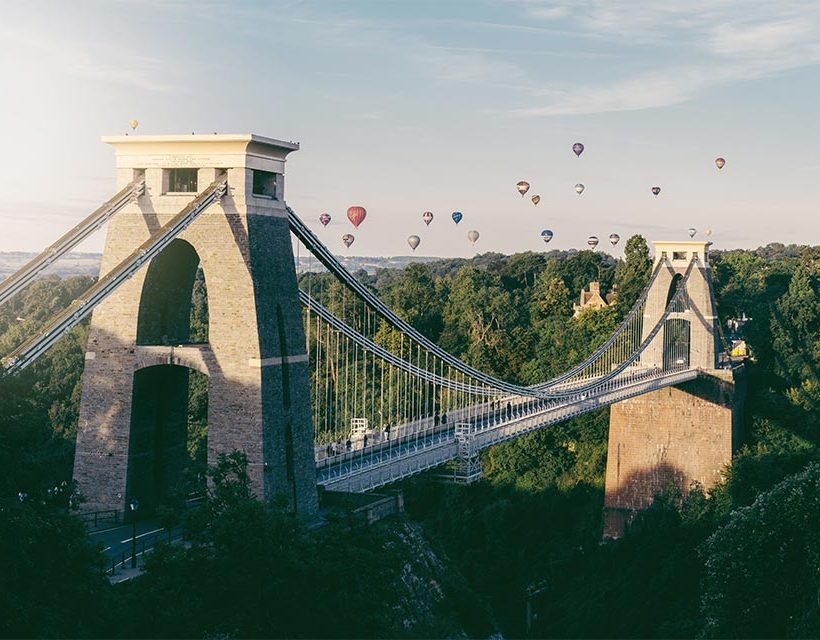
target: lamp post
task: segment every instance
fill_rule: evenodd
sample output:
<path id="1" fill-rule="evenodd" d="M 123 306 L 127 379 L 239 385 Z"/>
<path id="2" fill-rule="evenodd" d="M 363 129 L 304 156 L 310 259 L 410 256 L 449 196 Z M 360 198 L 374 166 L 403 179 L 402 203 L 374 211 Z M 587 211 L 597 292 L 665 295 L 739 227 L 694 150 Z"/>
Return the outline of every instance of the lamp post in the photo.
<path id="1" fill-rule="evenodd" d="M 132 518 L 132 545 L 131 568 L 135 570 L 137 566 L 136 557 L 136 525 L 137 513 L 139 506 L 139 501 L 136 499 L 132 499 L 129 505 Z"/>

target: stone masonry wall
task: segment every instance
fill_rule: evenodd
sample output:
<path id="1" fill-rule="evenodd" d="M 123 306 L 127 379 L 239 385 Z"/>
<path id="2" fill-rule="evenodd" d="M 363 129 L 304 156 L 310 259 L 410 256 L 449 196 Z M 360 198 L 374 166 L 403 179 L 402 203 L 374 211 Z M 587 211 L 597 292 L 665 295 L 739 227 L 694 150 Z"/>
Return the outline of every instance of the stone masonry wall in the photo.
<path id="1" fill-rule="evenodd" d="M 686 494 L 695 481 L 708 489 L 721 479 L 723 471 L 738 444 L 743 393 L 743 369 L 715 370 L 704 373 L 697 379 L 679 386 L 662 389 L 615 404 L 611 407 L 604 515 L 604 537 L 621 537 L 635 512 L 650 506 L 655 495 L 672 484 Z"/>

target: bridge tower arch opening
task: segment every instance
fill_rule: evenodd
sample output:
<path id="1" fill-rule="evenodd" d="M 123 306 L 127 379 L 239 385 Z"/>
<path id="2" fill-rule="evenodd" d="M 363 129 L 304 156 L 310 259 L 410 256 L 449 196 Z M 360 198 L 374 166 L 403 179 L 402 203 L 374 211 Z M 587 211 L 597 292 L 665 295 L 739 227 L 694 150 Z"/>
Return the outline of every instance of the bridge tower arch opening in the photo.
<path id="1" fill-rule="evenodd" d="M 171 470 L 167 461 L 181 459 L 182 414 L 188 406 L 182 390 L 196 384 L 207 387 L 207 461 L 213 465 L 220 455 L 237 450 L 246 453 L 254 492 L 263 501 L 282 495 L 298 513 L 308 515 L 317 509 L 307 358 L 284 192 L 285 160 L 299 145 L 251 134 L 164 136 L 120 136 L 103 139 L 115 149 L 119 187 L 129 184 L 137 176 L 144 177 L 146 188 L 110 220 L 101 267 L 101 276 L 112 270 L 212 186 L 226 180 L 227 192 L 179 232 L 175 239 L 94 309 L 85 359 L 74 475 L 89 509 L 124 509 L 138 486 L 156 501 L 179 469 Z M 192 311 L 200 313 L 200 322 L 193 322 Z M 145 462 L 149 453 L 159 464 Z M 191 370 L 208 375 L 199 379 Z"/>
<path id="2" fill-rule="evenodd" d="M 137 327 L 137 345 L 166 345 L 200 343 L 208 343 L 208 321 L 207 284 L 198 253 L 190 243 L 177 238 L 149 264 L 142 289 Z"/>
<path id="3" fill-rule="evenodd" d="M 139 500 L 142 513 L 152 513 L 162 504 L 178 504 L 189 492 L 204 489 L 206 466 L 201 452 L 207 445 L 207 423 L 201 414 L 207 414 L 207 375 L 184 366 L 163 363 L 140 369 L 134 373 L 132 411 L 129 438 L 128 467 L 126 493 L 129 498 Z M 204 386 L 200 378 L 205 378 Z"/>

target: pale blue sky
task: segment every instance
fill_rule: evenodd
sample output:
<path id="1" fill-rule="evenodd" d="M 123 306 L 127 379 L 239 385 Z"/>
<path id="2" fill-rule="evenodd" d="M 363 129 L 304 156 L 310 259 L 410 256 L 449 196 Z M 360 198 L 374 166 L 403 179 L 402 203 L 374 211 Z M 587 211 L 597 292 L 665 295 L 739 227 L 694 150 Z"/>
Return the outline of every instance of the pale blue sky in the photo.
<path id="1" fill-rule="evenodd" d="M 4 82 L 0 127 L 3 142 L 0 251 L 41 249 L 113 193 L 113 153 L 99 136 L 123 133 L 132 117 L 140 121 L 139 133 L 250 132 L 302 142 L 287 164 L 286 199 L 317 230 L 319 213 L 329 211 L 335 220 L 321 235 L 336 252 L 374 255 L 408 254 L 407 235 L 421 235 L 421 255 L 470 255 L 476 251 L 541 250 L 540 230 L 546 226 L 556 233 L 550 248 L 583 247 L 587 236 L 642 233 L 651 239 L 683 239 L 686 227 L 711 228 L 718 248 L 757 246 L 770 241 L 820 243 L 820 127 L 816 125 L 820 94 L 820 2 L 739 0 L 684 1 L 529 0 L 213 2 L 198 0 L 6 2 L 0 27 L 0 68 Z M 343 250 L 341 235 L 351 230 L 343 215 L 350 204 L 366 205 L 369 213 L 350 252 Z M 516 194 L 514 184 L 524 178 L 543 199 L 537 208 Z M 465 238 L 472 227 L 483 235 L 474 249 Z M 437 217 L 427 229 L 420 214 L 429 208 Z M 576 140 L 587 146 L 580 160 L 570 150 Z M 448 217 L 454 209 L 466 215 L 457 228 Z M 719 174 L 712 161 L 721 154 L 727 165 Z M 580 199 L 572 190 L 576 182 L 587 185 Z M 649 192 L 655 183 L 664 189 L 657 200 Z M 83 248 L 99 249 L 101 235 Z"/>

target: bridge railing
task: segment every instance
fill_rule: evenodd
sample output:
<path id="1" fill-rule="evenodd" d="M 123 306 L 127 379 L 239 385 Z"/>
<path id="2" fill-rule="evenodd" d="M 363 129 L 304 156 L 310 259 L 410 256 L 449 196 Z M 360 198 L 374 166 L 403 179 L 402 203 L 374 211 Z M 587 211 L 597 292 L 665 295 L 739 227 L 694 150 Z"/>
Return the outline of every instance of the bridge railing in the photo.
<path id="1" fill-rule="evenodd" d="M 104 510 L 89 512 L 80 512 L 75 515 L 88 526 L 91 530 L 103 527 L 108 527 L 119 526 L 123 521 L 123 515 L 122 511 L 115 509 Z"/>

